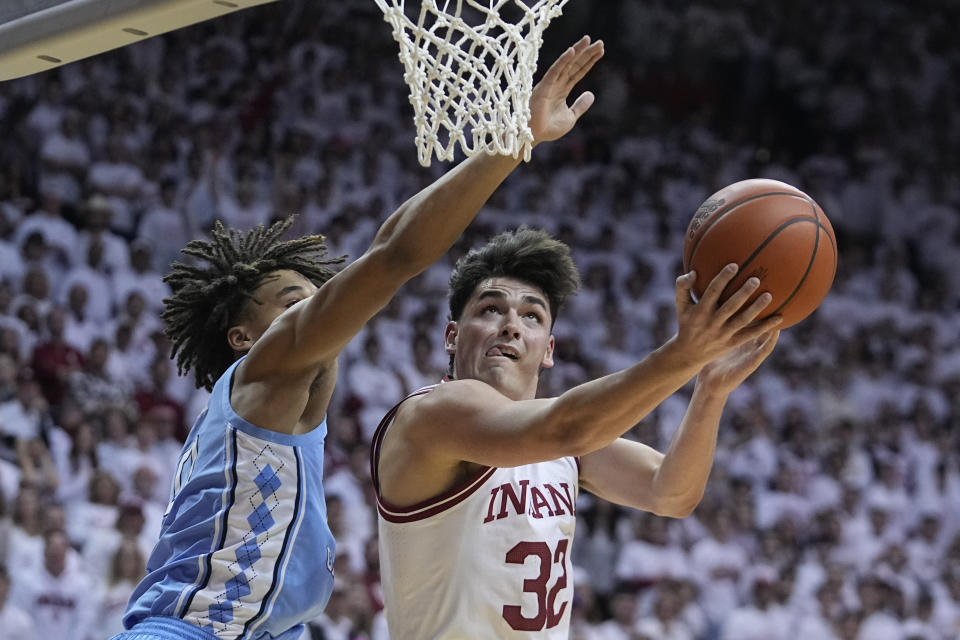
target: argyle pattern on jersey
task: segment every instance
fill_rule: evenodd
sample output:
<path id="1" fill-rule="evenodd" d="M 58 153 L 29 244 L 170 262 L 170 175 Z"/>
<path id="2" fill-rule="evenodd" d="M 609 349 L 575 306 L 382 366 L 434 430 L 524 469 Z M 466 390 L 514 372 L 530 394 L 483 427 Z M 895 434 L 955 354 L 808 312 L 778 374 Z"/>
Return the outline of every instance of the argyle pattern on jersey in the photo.
<path id="1" fill-rule="evenodd" d="M 245 623 L 260 614 L 273 584 L 276 566 L 282 557 L 285 534 L 293 519 L 297 498 L 298 468 L 294 452 L 288 447 L 254 439 L 239 431 L 236 435 L 235 487 L 232 505 L 227 516 L 227 532 L 223 548 L 213 554 L 211 577 L 206 587 L 194 599 L 191 610 L 197 625 L 211 632 L 215 637 L 230 640 L 241 637 Z"/>

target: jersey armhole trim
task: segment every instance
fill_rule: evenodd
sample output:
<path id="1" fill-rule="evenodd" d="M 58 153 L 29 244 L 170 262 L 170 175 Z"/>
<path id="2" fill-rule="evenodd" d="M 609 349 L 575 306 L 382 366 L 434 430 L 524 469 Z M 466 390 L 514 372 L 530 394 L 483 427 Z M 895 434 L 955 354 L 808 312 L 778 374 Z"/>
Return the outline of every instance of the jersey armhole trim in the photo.
<path id="1" fill-rule="evenodd" d="M 472 477 L 437 496 L 408 507 L 394 507 L 382 499 L 377 490 L 378 513 L 386 520 L 393 523 L 403 523 L 423 520 L 454 507 L 474 493 L 495 473 L 498 467 L 485 467 Z"/>
<path id="2" fill-rule="evenodd" d="M 393 506 L 382 498 L 378 470 L 381 446 L 387 430 L 392 423 L 398 409 L 403 402 L 412 397 L 429 393 L 438 385 L 432 385 L 413 392 L 394 406 L 383 419 L 374 434 L 371 445 L 370 465 L 379 515 L 389 522 L 398 523 L 411 522 L 425 519 L 455 506 L 471 495 L 490 478 L 497 469 L 496 467 L 484 467 L 471 477 L 436 496 L 407 507 Z"/>

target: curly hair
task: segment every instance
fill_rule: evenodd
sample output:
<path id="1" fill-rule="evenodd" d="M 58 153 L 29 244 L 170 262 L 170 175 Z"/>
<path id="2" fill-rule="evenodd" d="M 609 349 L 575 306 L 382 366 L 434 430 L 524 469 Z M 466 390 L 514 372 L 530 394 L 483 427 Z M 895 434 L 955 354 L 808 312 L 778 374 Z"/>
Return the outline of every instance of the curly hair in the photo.
<path id="1" fill-rule="evenodd" d="M 226 331 L 239 321 L 255 291 L 270 272 L 286 269 L 298 272 L 319 287 L 337 272 L 332 266 L 343 262 L 345 257 L 326 258 L 327 252 L 324 236 L 312 235 L 284 242 L 279 239 L 295 219 L 291 216 L 266 227 L 261 225 L 247 232 L 225 227 L 220 221 L 215 222 L 210 240 L 192 240 L 180 253 L 199 260 L 201 264 L 172 263 L 170 273 L 163 278 L 172 290 L 172 296 L 164 300 L 164 309 L 161 316 L 166 325 L 165 332 L 172 342 L 171 358 L 175 357 L 180 374 L 193 370 L 197 386 L 211 390 L 216 381 L 236 358 L 226 339 Z"/>
<path id="2" fill-rule="evenodd" d="M 548 298 L 552 321 L 556 320 L 559 309 L 564 301 L 579 290 L 580 282 L 578 270 L 571 256 L 569 247 L 543 230 L 522 226 L 517 229 L 498 234 L 482 247 L 473 249 L 458 260 L 449 280 L 449 306 L 451 319 L 458 321 L 468 301 L 476 288 L 483 280 L 493 277 L 511 277 L 531 284 L 541 289 Z"/>

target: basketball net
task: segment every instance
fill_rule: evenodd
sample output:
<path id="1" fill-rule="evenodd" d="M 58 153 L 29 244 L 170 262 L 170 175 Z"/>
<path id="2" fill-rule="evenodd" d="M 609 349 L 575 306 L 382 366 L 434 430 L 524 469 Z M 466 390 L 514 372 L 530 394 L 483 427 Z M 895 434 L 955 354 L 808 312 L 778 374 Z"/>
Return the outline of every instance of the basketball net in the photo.
<path id="1" fill-rule="evenodd" d="M 485 0 L 443 0 L 441 9 L 436 0 L 423 0 L 415 23 L 404 11 L 404 0 L 375 0 L 392 28 L 394 38 L 400 45 L 399 57 L 405 69 L 404 78 L 410 89 L 410 101 L 414 109 L 418 158 L 421 165 L 428 166 L 434 153 L 439 161 L 452 161 L 458 144 L 467 156 L 482 152 L 518 157 L 521 152 L 525 161 L 530 161 L 533 136 L 528 124 L 530 116 L 529 102 L 533 86 L 533 77 L 544 31 L 552 19 L 560 15 L 567 0 Z M 501 15 L 507 11 L 522 16 L 512 23 Z"/>

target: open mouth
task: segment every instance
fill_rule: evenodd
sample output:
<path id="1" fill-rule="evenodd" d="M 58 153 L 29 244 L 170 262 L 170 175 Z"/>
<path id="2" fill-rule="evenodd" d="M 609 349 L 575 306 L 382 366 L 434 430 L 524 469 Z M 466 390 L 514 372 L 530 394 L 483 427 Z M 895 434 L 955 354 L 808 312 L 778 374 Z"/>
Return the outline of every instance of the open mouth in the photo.
<path id="1" fill-rule="evenodd" d="M 518 360 L 518 354 L 510 348 L 503 346 L 495 346 L 488 350 L 486 354 L 488 356 L 502 356 L 514 361 Z"/>

